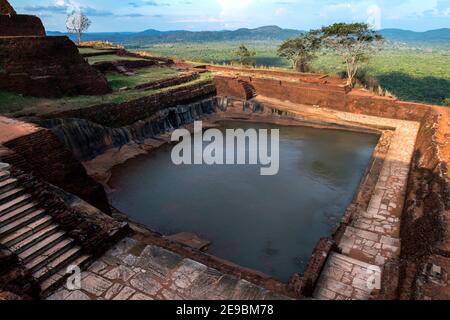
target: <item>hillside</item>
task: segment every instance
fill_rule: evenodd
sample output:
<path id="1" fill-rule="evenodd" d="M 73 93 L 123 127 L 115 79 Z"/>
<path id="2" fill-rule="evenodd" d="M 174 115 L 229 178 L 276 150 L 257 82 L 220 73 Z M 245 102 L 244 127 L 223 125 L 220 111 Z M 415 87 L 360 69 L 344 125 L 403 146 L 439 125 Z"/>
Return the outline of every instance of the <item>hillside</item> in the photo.
<path id="1" fill-rule="evenodd" d="M 416 43 L 449 44 L 450 42 L 450 29 L 446 28 L 439 29 L 422 32 L 417 32 L 405 30 L 397 29 L 384 29 L 379 32 L 388 40 L 393 42 Z"/>
<path id="2" fill-rule="evenodd" d="M 183 30 L 169 31 L 161 31 L 149 29 L 142 32 L 132 33 L 88 33 L 83 36 L 86 41 L 97 40 L 105 40 L 113 42 L 118 42 L 129 45 L 134 45 L 142 43 L 149 44 L 155 43 L 178 42 L 200 42 L 223 41 L 258 41 L 262 40 L 275 41 L 281 41 L 299 35 L 303 31 L 289 29 L 285 29 L 275 26 L 266 26 L 258 28 L 252 29 L 243 28 L 231 31 L 230 30 L 216 31 L 202 31 L 196 32 Z M 56 32 L 48 32 L 49 35 L 64 35 L 64 33 Z"/>
<path id="3" fill-rule="evenodd" d="M 254 29 L 250 29 L 244 28 L 231 31 L 230 30 L 216 31 L 205 31 L 195 32 L 183 30 L 169 31 L 160 31 L 152 29 L 134 33 L 127 32 L 111 33 L 89 33 L 83 36 L 86 41 L 94 40 L 105 40 L 124 44 L 130 46 L 140 46 L 148 44 L 163 43 L 193 42 L 236 41 L 281 41 L 299 35 L 303 31 L 290 29 L 283 29 L 277 26 L 266 26 Z M 450 28 L 439 29 L 423 32 L 415 32 L 406 30 L 394 29 L 384 29 L 379 32 L 390 42 L 401 43 L 415 45 L 434 45 L 450 46 Z M 63 33 L 57 32 L 48 32 L 49 35 L 63 35 Z"/>

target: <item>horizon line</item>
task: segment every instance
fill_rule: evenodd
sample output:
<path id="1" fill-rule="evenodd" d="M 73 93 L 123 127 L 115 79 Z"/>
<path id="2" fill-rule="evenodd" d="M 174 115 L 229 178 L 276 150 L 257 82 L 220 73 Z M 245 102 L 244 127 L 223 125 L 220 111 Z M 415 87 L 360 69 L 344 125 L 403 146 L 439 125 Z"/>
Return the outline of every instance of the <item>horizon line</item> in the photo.
<path id="1" fill-rule="evenodd" d="M 151 30 L 162 32 L 190 32 L 194 33 L 199 32 L 231 32 L 244 29 L 250 30 L 254 30 L 266 27 L 277 27 L 283 30 L 291 30 L 295 31 L 304 32 L 308 30 L 295 29 L 291 28 L 283 28 L 276 25 L 263 25 L 263 26 L 252 28 L 245 27 L 234 29 L 228 29 L 206 30 L 199 30 L 177 29 L 162 30 L 158 29 L 150 28 L 139 31 L 102 31 L 86 32 L 83 34 L 107 33 L 140 33 Z M 410 29 L 396 28 L 383 28 L 375 31 L 391 30 L 395 30 L 406 31 L 417 33 L 424 33 L 432 31 L 441 30 L 450 30 L 450 27 L 442 27 L 440 28 L 436 28 L 423 31 L 415 31 Z M 48 32 L 70 33 L 66 30 L 67 31 L 52 30 L 48 30 Z"/>

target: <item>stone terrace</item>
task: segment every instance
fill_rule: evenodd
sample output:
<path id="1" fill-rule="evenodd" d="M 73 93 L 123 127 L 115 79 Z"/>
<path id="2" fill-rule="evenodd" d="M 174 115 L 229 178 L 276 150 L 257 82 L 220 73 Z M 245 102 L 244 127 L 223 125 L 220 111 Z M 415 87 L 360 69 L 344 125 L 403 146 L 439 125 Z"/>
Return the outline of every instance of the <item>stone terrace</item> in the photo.
<path id="1" fill-rule="evenodd" d="M 288 299 L 251 283 L 222 273 L 190 259 L 184 258 L 177 254 L 157 246 L 143 244 L 132 238 L 126 238 L 93 264 L 86 272 L 82 273 L 81 290 L 70 291 L 62 287 L 47 299 L 52 300 L 187 300 L 228 300 L 232 299 L 243 300 L 259 300 Z"/>

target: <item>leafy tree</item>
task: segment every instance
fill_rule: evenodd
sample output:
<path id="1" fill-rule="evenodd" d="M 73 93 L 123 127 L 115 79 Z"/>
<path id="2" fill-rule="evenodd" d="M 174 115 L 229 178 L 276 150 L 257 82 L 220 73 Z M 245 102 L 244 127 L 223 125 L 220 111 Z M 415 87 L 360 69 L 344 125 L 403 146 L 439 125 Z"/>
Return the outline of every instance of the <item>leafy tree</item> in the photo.
<path id="1" fill-rule="evenodd" d="M 444 98 L 444 105 L 449 106 L 450 106 L 450 98 L 446 98 L 445 100 Z"/>
<path id="2" fill-rule="evenodd" d="M 369 25 L 364 23 L 337 23 L 330 26 L 323 27 L 320 31 L 323 43 L 326 47 L 339 54 L 343 60 L 347 70 L 347 83 L 353 87 L 355 78 L 362 64 L 368 61 L 378 48 L 383 41 L 383 37 L 375 31 L 371 29 Z"/>
<path id="3" fill-rule="evenodd" d="M 303 72 L 308 72 L 310 68 L 309 67 L 310 62 L 317 58 L 316 52 L 320 49 L 321 45 L 321 40 L 317 31 L 311 31 L 293 39 L 289 39 L 282 43 L 278 50 L 278 55 L 287 59 L 293 63 L 293 67 L 296 71 Z"/>
<path id="4" fill-rule="evenodd" d="M 243 65 L 255 65 L 256 63 L 254 57 L 256 56 L 256 52 L 255 51 L 251 51 L 243 44 L 241 44 L 237 51 L 235 53 L 238 58 L 238 61 Z"/>
<path id="5" fill-rule="evenodd" d="M 81 42 L 82 36 L 84 32 L 86 32 L 89 28 L 91 24 L 91 22 L 88 17 L 81 12 L 77 11 L 75 11 L 67 17 L 66 24 L 67 29 L 69 33 L 75 34 L 77 35 L 78 43 L 79 45 Z"/>

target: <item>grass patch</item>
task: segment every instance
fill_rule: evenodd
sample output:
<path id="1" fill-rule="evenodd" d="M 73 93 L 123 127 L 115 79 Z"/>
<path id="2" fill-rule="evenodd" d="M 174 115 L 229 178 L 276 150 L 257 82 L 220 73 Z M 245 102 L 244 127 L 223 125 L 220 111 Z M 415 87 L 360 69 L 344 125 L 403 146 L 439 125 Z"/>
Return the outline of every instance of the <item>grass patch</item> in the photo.
<path id="1" fill-rule="evenodd" d="M 107 50 L 103 49 L 87 48 L 78 48 L 79 53 L 81 54 L 85 54 L 100 53 L 107 51 L 109 50 L 105 49 Z"/>
<path id="2" fill-rule="evenodd" d="M 45 98 L 25 97 L 12 93 L 0 91 L 0 114 L 12 117 L 19 117 L 36 116 L 45 114 L 89 107 L 95 105 L 106 103 L 122 103 L 154 94 L 160 92 L 164 92 L 170 90 L 208 81 L 212 79 L 211 73 L 200 74 L 200 78 L 190 82 L 168 88 L 145 91 L 130 90 L 126 91 L 116 91 L 110 94 L 102 96 L 84 96 L 53 98 Z"/>
<path id="3" fill-rule="evenodd" d="M 135 75 L 131 76 L 127 76 L 122 74 L 116 73 L 111 73 L 107 74 L 107 78 L 113 90 L 117 90 L 121 88 L 127 87 L 131 88 L 142 84 L 149 83 L 165 79 L 174 77 L 180 73 L 178 70 L 171 68 L 153 67 L 135 70 Z"/>
<path id="4" fill-rule="evenodd" d="M 227 64 L 237 60 L 236 51 L 241 42 L 201 42 L 203 43 L 175 43 L 157 44 L 138 50 L 141 51 L 147 51 L 157 56 L 166 56 L 204 63 Z M 258 66 L 267 66 L 288 67 L 289 63 L 284 59 L 277 56 L 277 42 L 254 41 L 245 43 L 248 48 L 256 52 L 256 61 Z"/>
<path id="5" fill-rule="evenodd" d="M 446 98 L 444 101 L 444 105 L 446 106 L 450 106 L 450 98 Z"/>
<path id="6" fill-rule="evenodd" d="M 93 64 L 98 62 L 102 62 L 121 61 L 126 60 L 133 61 L 145 60 L 143 59 L 132 57 L 124 57 L 112 54 L 109 55 L 105 55 L 90 57 L 86 58 L 87 61 L 91 64 Z"/>

